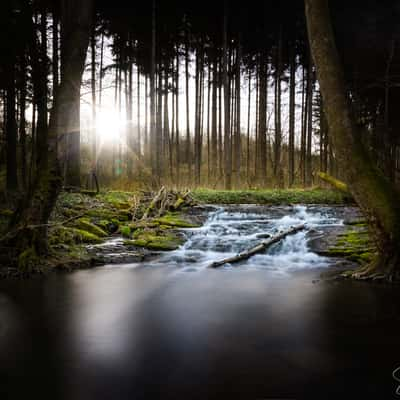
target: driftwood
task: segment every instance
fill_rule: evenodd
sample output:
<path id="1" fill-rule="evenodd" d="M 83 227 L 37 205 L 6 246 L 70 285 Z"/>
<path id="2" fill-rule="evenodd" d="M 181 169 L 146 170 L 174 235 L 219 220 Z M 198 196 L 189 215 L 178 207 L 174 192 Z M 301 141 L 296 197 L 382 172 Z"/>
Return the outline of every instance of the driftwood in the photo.
<path id="1" fill-rule="evenodd" d="M 217 268 L 222 266 L 228 263 L 232 264 L 249 258 L 254 255 L 263 251 L 272 245 L 278 242 L 283 239 L 287 236 L 298 232 L 306 228 L 306 224 L 300 224 L 302 225 L 295 226 L 272 237 L 267 240 L 265 240 L 253 247 L 247 250 L 232 257 L 224 259 L 220 261 L 216 261 L 209 265 L 209 268 Z"/>
<path id="2" fill-rule="evenodd" d="M 167 190 L 164 186 L 155 194 L 153 194 L 153 198 L 150 202 L 143 215 L 141 219 L 144 220 L 151 217 L 156 217 L 160 216 L 164 214 L 168 211 L 177 211 L 181 210 L 184 206 L 191 206 L 195 204 L 195 202 L 191 195 L 190 191 L 182 192 L 177 191 L 173 190 Z"/>

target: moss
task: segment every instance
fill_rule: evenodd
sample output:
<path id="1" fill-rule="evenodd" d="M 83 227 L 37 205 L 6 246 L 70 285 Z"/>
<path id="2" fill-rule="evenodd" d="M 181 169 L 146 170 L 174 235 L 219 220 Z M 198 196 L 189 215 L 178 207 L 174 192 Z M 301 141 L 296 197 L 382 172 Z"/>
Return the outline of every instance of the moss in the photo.
<path id="1" fill-rule="evenodd" d="M 96 223 L 99 226 L 105 231 L 111 234 L 115 233 L 118 229 L 119 225 L 119 221 L 118 221 L 114 219 L 112 220 L 101 220 Z"/>
<path id="2" fill-rule="evenodd" d="M 320 177 L 319 178 L 333 186 L 334 188 L 343 192 L 347 194 L 349 193 L 349 189 L 346 183 L 343 182 L 335 178 L 334 177 L 323 172 L 319 172 L 316 174 Z"/>
<path id="3" fill-rule="evenodd" d="M 80 218 L 74 223 L 75 227 L 93 234 L 99 237 L 106 237 L 107 233 L 101 228 L 90 222 L 90 220 L 86 218 Z"/>
<path id="4" fill-rule="evenodd" d="M 12 216 L 13 215 L 13 211 L 9 209 L 0 209 L 0 217 L 7 217 L 7 218 Z"/>
<path id="5" fill-rule="evenodd" d="M 336 190 L 330 190 L 315 188 L 313 189 L 288 189 L 282 190 L 274 189 L 252 190 L 237 190 L 231 191 L 203 189 L 197 189 L 193 191 L 193 198 L 198 201 L 211 204 L 294 204 L 298 203 L 313 204 L 342 204 L 347 202 L 346 196 Z"/>
<path id="6" fill-rule="evenodd" d="M 80 243 L 97 244 L 101 243 L 102 241 L 99 237 L 94 234 L 91 233 L 77 228 L 71 228 L 73 234 L 74 240 L 76 243 Z"/>
<path id="7" fill-rule="evenodd" d="M 178 197 L 178 198 L 175 203 L 174 202 L 173 208 L 176 210 L 180 209 L 185 203 L 185 201 L 182 197 Z"/>
<path id="8" fill-rule="evenodd" d="M 130 208 L 134 195 L 135 194 L 127 192 L 119 191 L 109 191 L 99 195 L 99 198 L 106 203 L 110 204 L 111 205 L 115 208 L 119 210 L 126 210 Z"/>
<path id="9" fill-rule="evenodd" d="M 32 272 L 37 268 L 40 263 L 40 259 L 37 254 L 34 248 L 30 247 L 24 251 L 19 255 L 18 260 L 18 268 L 21 272 L 28 273 Z"/>
<path id="10" fill-rule="evenodd" d="M 71 245 L 75 243 L 75 240 L 74 229 L 61 226 L 56 228 L 52 228 L 49 233 L 49 243 L 52 247 L 53 246 L 60 244 Z"/>
<path id="11" fill-rule="evenodd" d="M 134 235 L 134 240 L 128 240 L 124 242 L 124 244 L 137 246 L 155 250 L 171 251 L 176 249 L 184 242 L 182 238 L 174 232 L 169 232 L 169 233 L 157 231 L 147 231 L 143 230 L 139 233 L 135 232 Z"/>
<path id="12" fill-rule="evenodd" d="M 188 228 L 192 228 L 199 227 L 199 225 L 194 224 L 182 218 L 182 216 L 177 213 L 168 213 L 163 216 L 155 219 L 153 220 L 157 222 L 161 225 L 165 225 L 173 227 Z"/>
<path id="13" fill-rule="evenodd" d="M 377 250 L 371 239 L 368 231 L 366 227 L 355 227 L 355 226 L 340 235 L 334 246 L 330 248 L 328 252 L 331 256 L 342 257 L 360 264 L 366 264 L 371 262 L 375 257 Z"/>
<path id="14" fill-rule="evenodd" d="M 120 227 L 120 231 L 121 235 L 125 238 L 130 238 L 131 236 L 131 228 L 129 226 L 125 225 Z"/>

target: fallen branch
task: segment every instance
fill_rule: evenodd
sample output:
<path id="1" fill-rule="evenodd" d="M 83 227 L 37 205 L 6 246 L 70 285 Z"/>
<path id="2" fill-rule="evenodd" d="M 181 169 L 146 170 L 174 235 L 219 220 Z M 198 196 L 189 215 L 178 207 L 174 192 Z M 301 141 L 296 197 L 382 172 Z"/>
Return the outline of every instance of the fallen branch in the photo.
<path id="1" fill-rule="evenodd" d="M 337 179 L 330 175 L 323 172 L 318 172 L 317 175 L 320 179 L 332 186 L 334 188 L 348 195 L 351 195 L 349 190 L 347 184 Z"/>
<path id="2" fill-rule="evenodd" d="M 287 236 L 298 232 L 306 228 L 306 224 L 302 224 L 295 227 L 291 227 L 291 228 L 276 235 L 267 240 L 263 241 L 257 245 L 247 250 L 232 257 L 224 259 L 220 261 L 216 261 L 209 265 L 209 268 L 217 268 L 224 265 L 228 263 L 230 264 L 245 260 L 256 254 L 261 252 L 267 249 L 267 248 L 283 239 Z"/>

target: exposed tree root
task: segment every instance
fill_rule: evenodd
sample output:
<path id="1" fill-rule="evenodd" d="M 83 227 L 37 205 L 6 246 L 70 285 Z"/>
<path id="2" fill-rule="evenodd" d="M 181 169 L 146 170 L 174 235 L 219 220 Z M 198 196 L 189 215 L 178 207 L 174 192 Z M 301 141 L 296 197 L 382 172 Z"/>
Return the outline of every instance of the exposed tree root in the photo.
<path id="1" fill-rule="evenodd" d="M 373 261 L 369 264 L 349 273 L 343 273 L 341 277 L 349 278 L 361 281 L 369 281 L 392 282 L 400 282 L 400 273 L 398 272 L 399 266 L 399 257 L 396 255 L 386 256 L 379 256 Z"/>

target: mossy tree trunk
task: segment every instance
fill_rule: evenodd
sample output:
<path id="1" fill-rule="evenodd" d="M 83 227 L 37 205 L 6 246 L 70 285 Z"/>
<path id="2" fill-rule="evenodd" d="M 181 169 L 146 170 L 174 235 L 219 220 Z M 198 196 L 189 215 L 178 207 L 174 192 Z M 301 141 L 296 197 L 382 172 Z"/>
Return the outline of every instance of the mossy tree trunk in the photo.
<path id="1" fill-rule="evenodd" d="M 310 45 L 317 72 L 333 147 L 338 161 L 344 174 L 345 179 L 353 196 L 368 218 L 375 234 L 377 243 L 380 253 L 378 260 L 357 276 L 373 276 L 398 277 L 399 273 L 400 213 L 400 198 L 398 192 L 378 170 L 371 159 L 368 152 L 360 141 L 360 137 L 351 109 L 346 87 L 343 69 L 336 46 L 331 21 L 328 0 L 305 0 L 307 23 Z"/>
<path id="2" fill-rule="evenodd" d="M 61 22 L 64 35 L 61 82 L 56 90 L 54 106 L 51 112 L 47 143 L 46 156 L 40 158 L 40 163 L 34 183 L 15 213 L 11 221 L 8 234 L 2 244 L 12 246 L 19 252 L 42 255 L 47 253 L 47 223 L 62 186 L 62 179 L 58 156 L 58 141 L 76 127 L 76 116 L 80 114 L 76 107 L 76 92 L 79 91 L 89 40 L 92 17 L 92 0 L 62 0 L 62 7 L 63 14 Z"/>

